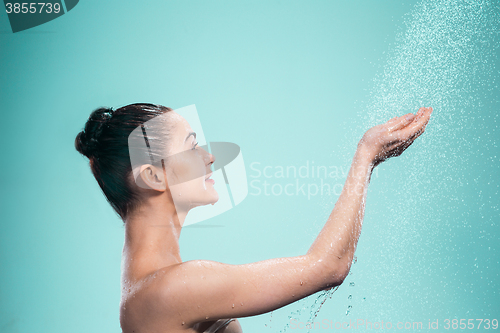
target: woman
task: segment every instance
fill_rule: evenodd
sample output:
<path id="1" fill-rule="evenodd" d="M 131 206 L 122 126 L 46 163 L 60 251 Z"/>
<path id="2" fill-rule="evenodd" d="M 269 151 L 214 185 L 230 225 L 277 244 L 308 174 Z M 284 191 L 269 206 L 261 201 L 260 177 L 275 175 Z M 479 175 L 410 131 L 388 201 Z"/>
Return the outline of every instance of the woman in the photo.
<path id="1" fill-rule="evenodd" d="M 116 110 L 101 108 L 94 111 L 89 118 L 83 131 L 78 134 L 75 141 L 76 150 L 89 158 L 91 169 L 107 199 L 125 223 L 125 239 L 122 258 L 122 298 L 120 306 L 120 321 L 123 332 L 242 332 L 241 327 L 235 318 L 262 314 L 276 309 L 320 291 L 340 285 L 349 272 L 362 224 L 367 190 L 373 168 L 388 158 L 399 155 L 423 133 L 432 113 L 432 108 L 421 108 L 416 115 L 410 113 L 401 117 L 396 117 L 367 131 L 359 142 L 342 192 L 322 230 L 306 254 L 295 257 L 273 259 L 242 265 L 232 265 L 203 260 L 182 261 L 179 252 L 179 236 L 187 213 L 197 206 L 215 203 L 219 199 L 210 177 L 214 156 L 197 146 L 196 137 L 186 120 L 169 108 L 150 104 L 132 104 Z M 156 163 L 146 163 L 132 169 L 129 153 L 128 140 L 130 133 L 159 115 L 165 119 L 155 136 L 145 138 L 161 149 L 148 153 L 156 157 Z"/>

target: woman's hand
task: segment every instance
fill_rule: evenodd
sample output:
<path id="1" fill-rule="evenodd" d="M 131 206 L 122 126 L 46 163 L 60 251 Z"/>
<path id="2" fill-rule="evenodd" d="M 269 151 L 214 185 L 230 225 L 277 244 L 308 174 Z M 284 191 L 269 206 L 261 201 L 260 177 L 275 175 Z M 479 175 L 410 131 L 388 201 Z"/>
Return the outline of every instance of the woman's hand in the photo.
<path id="1" fill-rule="evenodd" d="M 420 108 L 416 115 L 410 113 L 400 117 L 396 117 L 383 124 L 378 125 L 368 130 L 364 135 L 358 144 L 358 149 L 364 150 L 372 161 L 374 167 L 389 158 L 394 156 L 398 156 L 412 144 L 414 140 L 420 136 L 424 131 L 433 110 L 430 106 L 427 108 Z"/>

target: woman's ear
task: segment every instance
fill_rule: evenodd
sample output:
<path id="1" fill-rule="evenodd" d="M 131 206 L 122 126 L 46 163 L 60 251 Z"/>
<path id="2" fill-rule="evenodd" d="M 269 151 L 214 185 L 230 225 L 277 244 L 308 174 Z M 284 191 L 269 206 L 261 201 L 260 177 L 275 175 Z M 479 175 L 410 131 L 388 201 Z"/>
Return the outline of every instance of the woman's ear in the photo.
<path id="1" fill-rule="evenodd" d="M 139 176 L 139 180 L 148 188 L 159 191 L 165 191 L 167 186 L 166 185 L 166 180 L 165 182 L 163 170 L 149 164 L 141 165 Z"/>

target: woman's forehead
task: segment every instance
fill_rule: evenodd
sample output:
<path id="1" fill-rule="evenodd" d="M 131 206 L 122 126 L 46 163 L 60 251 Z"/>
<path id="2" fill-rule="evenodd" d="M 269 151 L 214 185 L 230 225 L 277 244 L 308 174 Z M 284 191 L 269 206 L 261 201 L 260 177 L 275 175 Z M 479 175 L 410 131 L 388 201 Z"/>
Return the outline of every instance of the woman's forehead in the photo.
<path id="1" fill-rule="evenodd" d="M 176 138 L 180 140 L 180 139 L 184 140 L 187 135 L 192 132 L 193 132 L 190 125 L 185 118 L 180 115 L 174 111 L 171 111 L 169 116 L 172 126 L 173 133 L 174 132 L 180 136 Z"/>

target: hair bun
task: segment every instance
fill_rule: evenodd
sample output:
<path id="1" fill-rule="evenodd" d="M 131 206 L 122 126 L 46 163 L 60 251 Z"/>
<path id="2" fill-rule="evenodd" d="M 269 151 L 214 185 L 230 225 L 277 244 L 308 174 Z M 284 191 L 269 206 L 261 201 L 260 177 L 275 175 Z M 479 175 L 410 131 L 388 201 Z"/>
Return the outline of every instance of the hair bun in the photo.
<path id="1" fill-rule="evenodd" d="M 104 108 L 99 108 L 93 111 L 89 117 L 85 125 L 84 130 L 79 133 L 78 134 L 75 140 L 75 146 L 76 150 L 82 154 L 90 159 L 98 154 L 98 148 L 99 140 L 106 123 L 110 120 L 114 112 L 111 108 L 106 108 L 102 107 Z"/>

